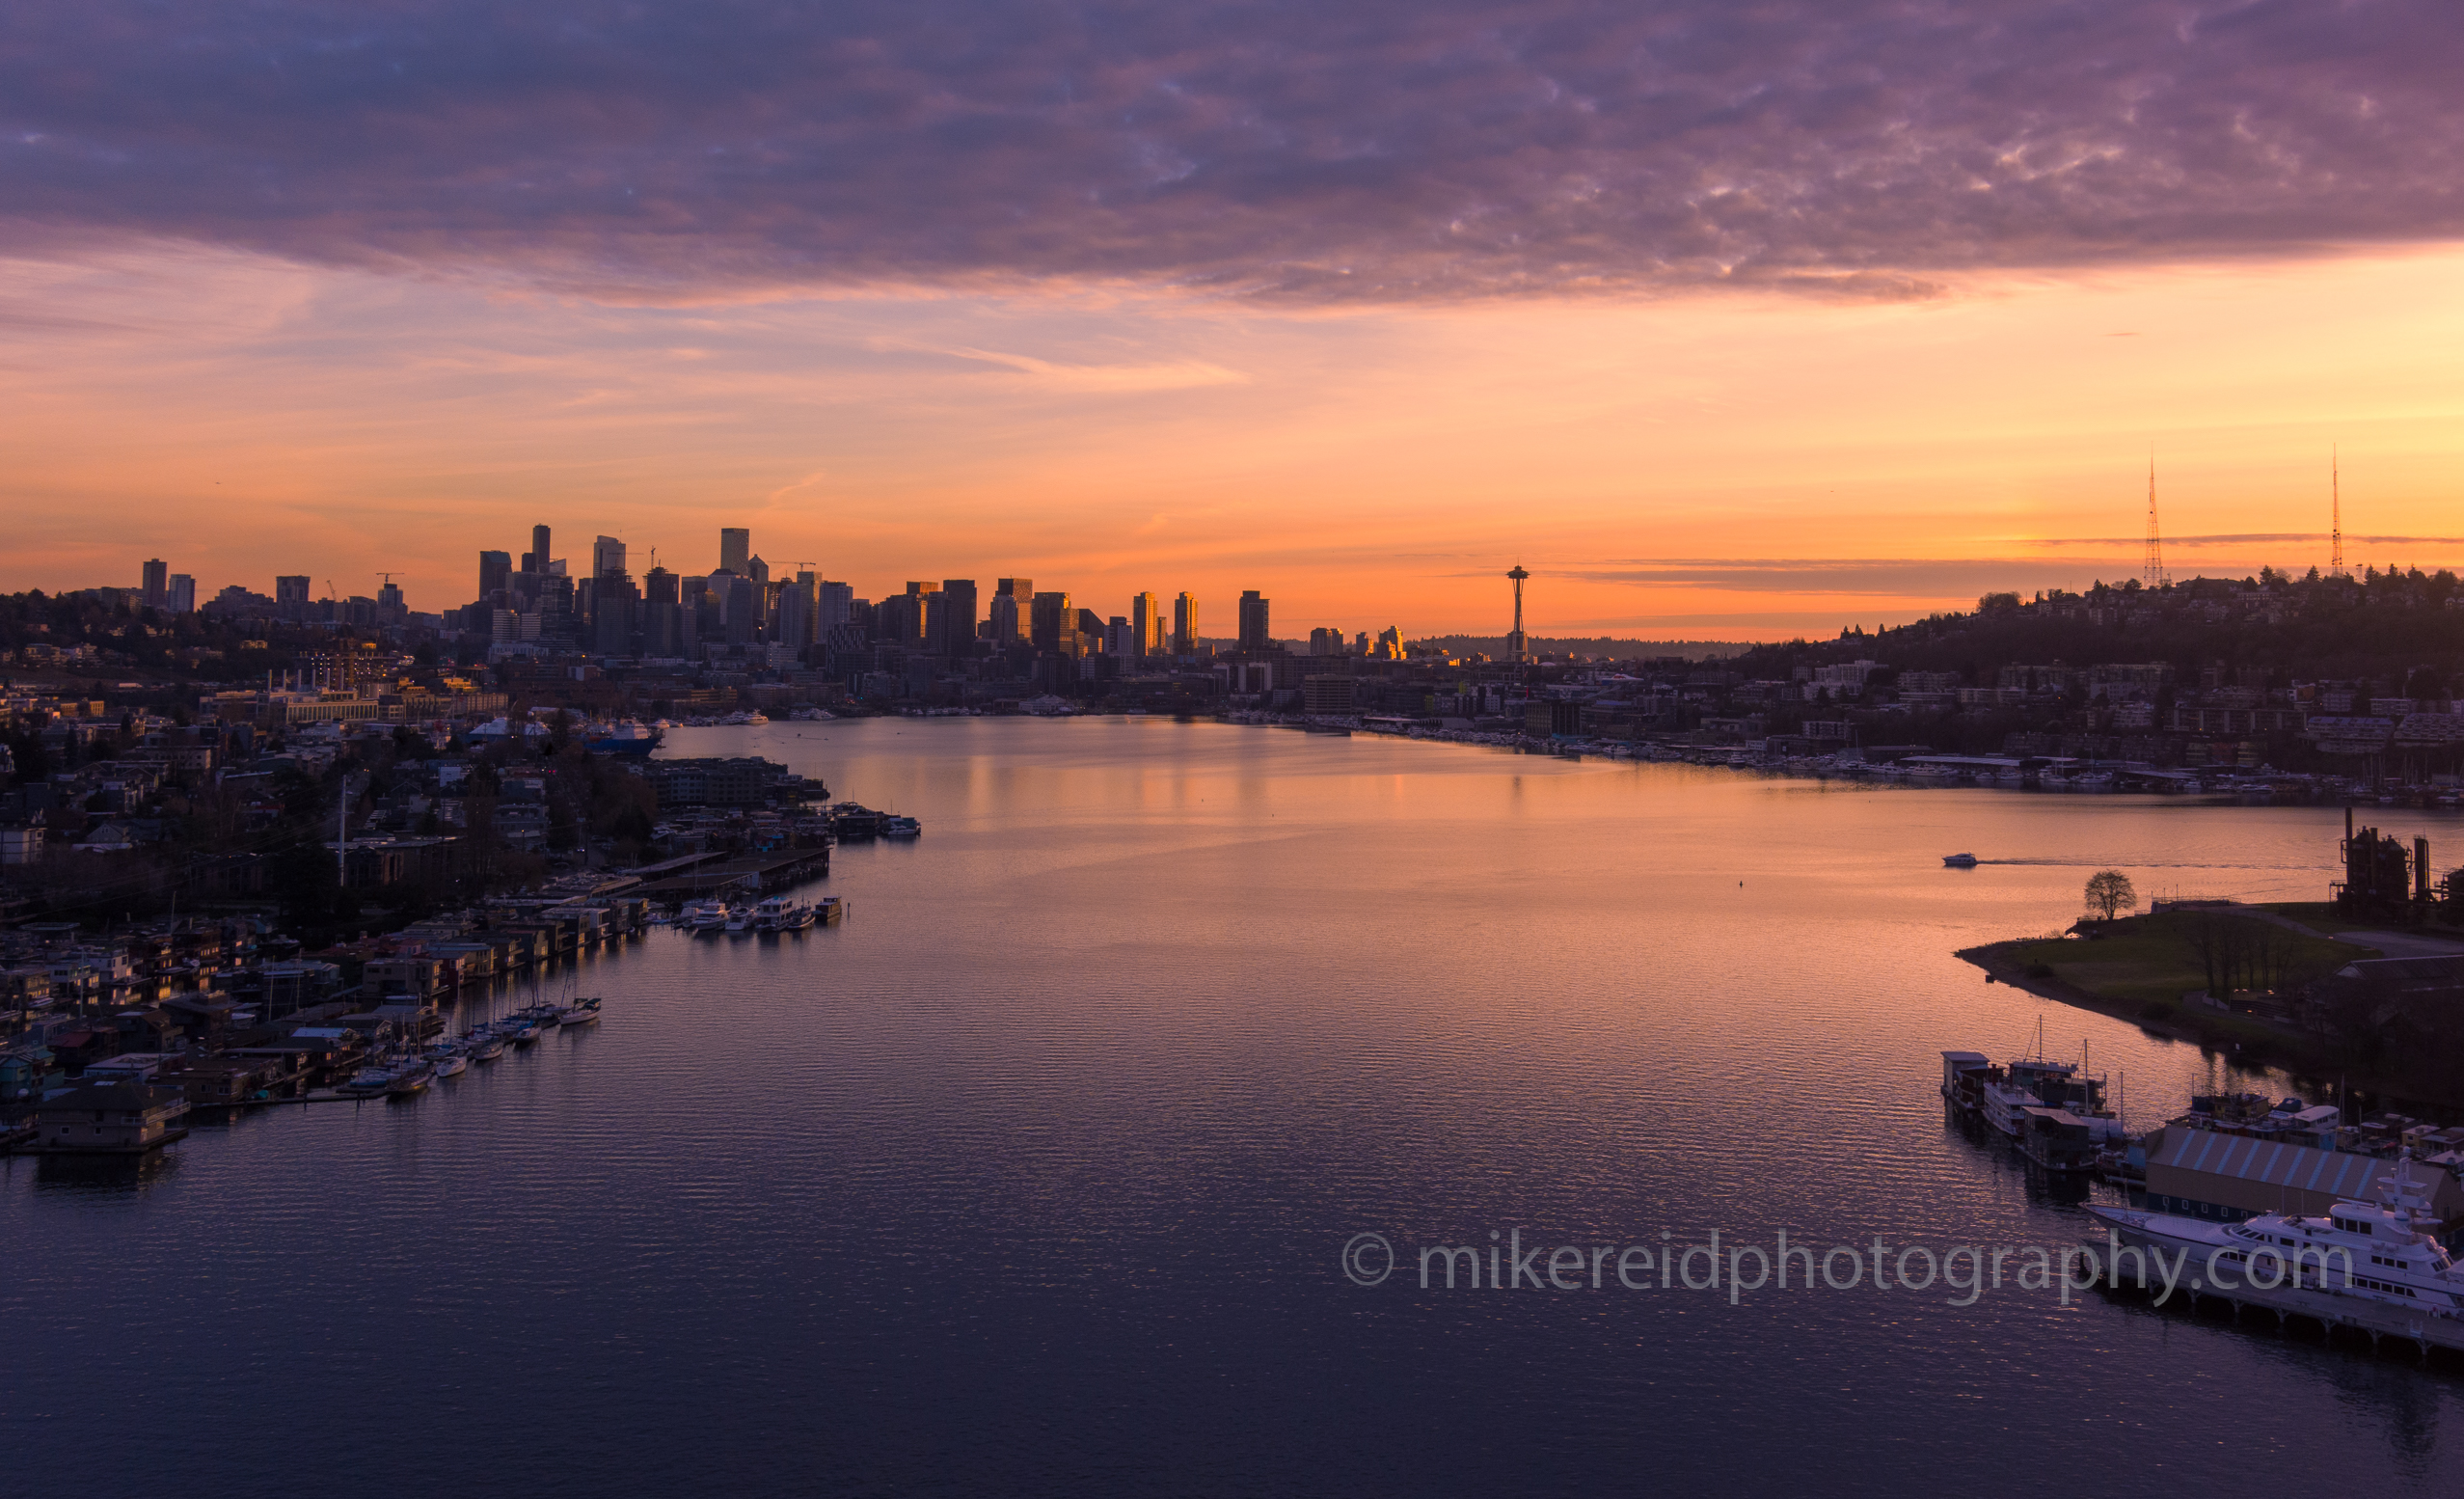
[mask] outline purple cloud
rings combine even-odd
[[[31,3],[0,15],[0,209],[15,241],[163,234],[342,262],[487,265],[554,281],[668,294],[785,284],[973,283],[1058,277],[1185,286],[1299,301],[1357,301],[1731,282],[1891,292],[1961,270],[2208,258],[2453,237],[2464,230],[2454,161],[2464,154],[2464,29],[2434,0],[2279,0],[2206,5],[2098,0],[1595,3],[900,4],[271,3]]]

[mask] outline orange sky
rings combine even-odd
[[[1533,633],[1740,639],[1823,634],[1964,606],[1986,587],[2036,588],[2135,574],[2151,445],[2176,575],[2324,563],[2330,444],[2342,444],[2347,536],[2352,563],[2464,563],[2458,498],[2464,250],[1964,282],[1927,301],[1867,302],[1748,293],[1305,313],[1070,286],[1002,295],[787,296],[687,307],[612,305],[473,279],[306,267],[228,251],[139,246],[1,267],[0,498],[12,519],[0,588],[131,584],[149,555],[198,577],[202,594],[296,570],[365,594],[392,568],[419,610],[468,602],[481,547],[520,552],[535,520],[575,559],[603,531],[680,570],[715,566],[718,526],[746,525],[776,570],[807,563],[875,598],[908,578],[1030,576],[1109,615],[1140,588],[1199,593],[1209,632],[1228,632],[1239,589],[1266,590],[1282,636],[1310,629],[1503,632],[1509,564],[1529,565]]]

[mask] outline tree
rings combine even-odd
[[[2138,903],[2136,893],[2127,877],[2119,871],[2105,869],[2090,877],[2085,886],[2085,901],[2088,909],[2109,922],[2121,912],[2136,910]]]

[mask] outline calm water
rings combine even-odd
[[[780,942],[654,937],[586,970],[610,1018],[393,1104],[271,1109],[198,1133],[142,1173],[109,1177],[0,1161],[9,1275],[0,1285],[0,1457],[9,1492],[249,1494],[296,1483],[480,1494],[1614,1492],[2181,1492],[2226,1480],[2432,1494],[2464,1471],[2464,1375],[2267,1325],[2007,1290],[1962,1310],[1933,1292],[1617,1289],[1422,1292],[1410,1257],[1423,1243],[1650,1244],[1693,1240],[2063,1245],[2086,1220],[2006,1154],[1946,1129],[1935,1089],[1942,1048],[2068,1052],[2123,1075],[2137,1125],[2234,1077],[2193,1049],[1983,982],[1954,948],[2068,922],[2087,873],[2113,864],[2152,892],[2302,897],[2321,890],[2340,814],[1960,792],[1886,792],[1202,723],[951,720],[678,732],[668,752],[763,752],[826,776],[836,793],[924,818],[920,842],[841,849],[828,889],[853,902],[849,923]],[[1341,1246],[1375,1230],[1406,1262],[1374,1290],[1343,1277]],[[1991,862],[1947,872],[1938,856],[1965,848]]]

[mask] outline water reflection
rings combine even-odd
[[[40,1326],[81,1305],[80,1347],[147,1346],[154,1413],[112,1450],[113,1478],[222,1491],[262,1482],[262,1453],[231,1435],[279,1408],[289,1431],[353,1431],[413,1390],[452,1439],[389,1455],[391,1481],[475,1493],[988,1489],[1012,1492],[1625,1490],[1635,1486],[1909,1494],[2012,1462],[2113,1493],[2179,1494],[2183,1472],[2436,1493],[2455,1369],[2097,1295],[2068,1308],[2008,1297],[1961,1310],[1919,1295],[1430,1295],[1345,1282],[1336,1253],[1358,1231],[1432,1244],[1517,1230],[1557,1242],[1652,1242],[1719,1227],[1735,1239],[2063,1245],[2085,1229],[2081,1194],[1941,1115],[1938,1052],[2092,1054],[2145,1127],[2199,1092],[2297,1088],[2122,1022],[1986,983],[1956,950],[2071,920],[2086,871],[2110,865],[2188,892],[2292,899],[2323,888],[2342,819],[2332,809],[2173,807],[1987,792],[1889,792],[1151,719],[838,722],[674,733],[668,753],[772,753],[858,800],[921,817],[921,839],[839,849],[828,886],[856,914],[790,943],[657,934],[580,968],[609,1019],[441,1083],[408,1106],[266,1108],[184,1142],[135,1215],[0,1166],[0,1207],[19,1275],[0,1286],[0,1320]],[[68,1349],[46,1361],[40,1400],[23,1368],[0,1374],[0,1432],[35,1489],[93,1481],[68,1421],[123,1396],[112,1360]],[[284,1268],[306,1262],[348,1289],[305,1309]],[[512,987],[474,1002],[478,1015],[528,1002]],[[1990,862],[1945,872],[1939,856],[1965,847]]]

